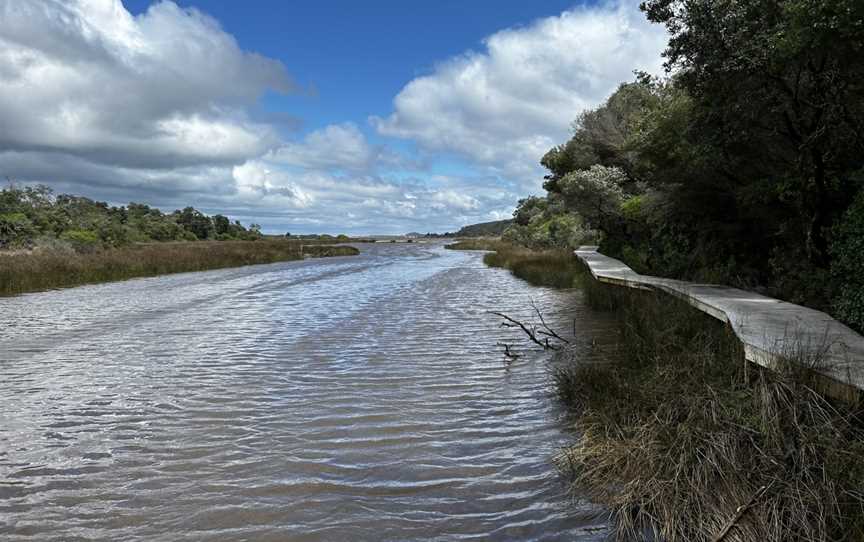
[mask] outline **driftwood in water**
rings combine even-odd
[[[532,342],[547,350],[557,350],[559,346],[549,340],[559,341],[569,345],[569,341],[561,336],[550,327],[546,322],[540,310],[532,300],[532,305],[540,321],[539,325],[534,323],[525,323],[503,313],[495,311],[490,311],[490,313],[504,319],[500,326],[512,328],[518,328],[522,330]],[[508,346],[505,350],[505,355],[511,358],[511,353]]]

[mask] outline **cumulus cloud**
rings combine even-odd
[[[382,146],[371,145],[364,135],[354,123],[347,122],[340,124],[330,125],[310,133],[300,141],[286,143],[268,154],[266,158],[272,161],[291,166],[314,169],[332,169],[365,172],[372,170],[382,163],[395,163],[399,161],[399,157]]]
[[[529,177],[537,184],[537,162],[548,149],[566,139],[571,122],[579,112],[602,102],[621,82],[632,79],[632,72],[637,69],[659,74],[662,69],[661,52],[668,38],[662,28],[648,23],[631,0],[576,8],[558,16],[541,19],[525,27],[503,30],[487,37],[483,52],[469,52],[440,64],[430,74],[416,78],[406,85],[394,99],[394,112],[385,118],[371,117],[371,121],[381,134],[412,139],[432,150],[454,152],[509,177]]]
[[[0,85],[0,147],[8,150],[60,152],[85,157],[88,161],[129,167],[170,168],[199,164],[236,163],[258,155],[277,144],[276,132],[266,125],[249,121],[243,109],[268,89],[287,93],[294,87],[281,63],[241,50],[233,37],[223,31],[216,21],[194,9],[182,9],[170,2],[155,3],[142,15],[134,18],[118,0],[6,0],[0,4]]]
[[[132,16],[118,0],[0,0],[0,173],[27,182],[46,182],[58,190],[116,202],[139,201],[170,209],[188,205],[263,224],[267,231],[303,230],[363,232],[445,231],[463,224],[509,217],[516,200],[539,186],[538,158],[551,146],[566,139],[569,125],[581,109],[596,105],[635,69],[659,71],[665,35],[647,24],[632,2],[576,9],[487,37],[482,52],[469,52],[441,63],[427,75],[410,81],[395,98],[391,115],[369,120],[380,135],[409,139],[420,145],[418,153],[400,152],[365,135],[369,127],[350,122],[336,123],[287,140],[282,133],[299,125],[295,115],[258,108],[258,99],[267,91],[285,93],[297,90],[282,63],[245,50],[208,15],[162,0],[140,15]],[[459,154],[464,160],[431,167],[426,163],[443,152]]]

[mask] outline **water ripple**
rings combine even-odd
[[[549,462],[553,453],[573,438],[548,390],[549,359],[527,348],[518,362],[504,364],[497,341],[519,342],[513,331],[501,327],[486,311],[501,310],[518,317],[530,317],[532,297],[562,330],[576,326],[580,341],[602,337],[611,325],[586,312],[577,293],[531,287],[502,270],[484,268],[479,254],[443,250],[439,245],[363,246],[362,256],[285,263],[136,280],[0,299],[0,537],[9,540],[601,540],[596,508],[571,504]]]

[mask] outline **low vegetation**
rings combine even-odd
[[[495,252],[484,255],[484,263],[493,267],[507,268],[513,275],[534,285],[558,288],[571,288],[577,286],[577,282],[582,274],[581,270],[572,252],[565,250],[547,250],[537,251],[509,245],[505,248],[499,249]]]
[[[444,247],[457,250],[481,250],[490,251],[483,259],[485,264],[510,270],[512,274],[534,285],[561,288],[571,288],[577,285],[577,281],[583,274],[581,266],[571,251],[566,249],[554,249],[536,250],[517,245],[495,238],[478,238],[462,240]]]
[[[181,272],[186,272],[301,259],[305,256],[317,257],[355,255],[360,252],[354,247],[303,243],[285,240],[260,240],[256,241],[212,241],[139,244],[118,248],[112,248],[83,252],[68,247],[60,248],[0,252],[0,295],[10,295],[56,288]]]
[[[577,443],[562,452],[556,462],[572,483],[573,493],[607,506],[612,514],[613,537],[618,540],[713,541],[725,540],[798,541],[864,540],[864,430],[860,409],[844,404],[835,404],[820,395],[811,369],[820,360],[791,351],[782,353],[787,361],[776,371],[766,371],[745,361],[738,339],[719,322],[663,294],[621,289],[589,281],[586,285],[587,299],[596,307],[620,312],[620,349],[604,364],[571,363],[556,370],[554,377],[557,394],[570,409],[581,434]]]
[[[490,237],[495,236],[499,236],[512,224],[512,219],[503,220],[466,225],[453,234],[456,237],[481,237],[485,236]]]
[[[305,236],[301,238],[264,236],[256,224],[246,227],[221,215],[209,216],[191,207],[169,213],[138,203],[117,207],[83,197],[70,195],[55,195],[45,186],[8,187],[0,191],[0,295],[9,295],[55,288],[165,274],[301,259],[305,256],[320,257],[358,254],[357,248],[333,244],[350,241],[347,236]]]
[[[462,239],[454,243],[449,244],[444,246],[446,249],[457,250],[477,250],[494,251],[508,246],[510,245],[498,238],[474,238]]]

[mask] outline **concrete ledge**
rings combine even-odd
[[[600,254],[595,246],[584,246],[575,251],[576,256],[587,266],[594,278],[600,282],[631,288],[660,291],[676,297],[719,320],[729,324],[743,344],[746,358],[750,361],[772,369],[789,353],[821,356],[821,363],[817,370],[826,379],[827,391],[833,396],[859,401],[864,385],[864,337],[823,312],[742,290],[724,286],[693,283],[638,274],[620,261]]]

